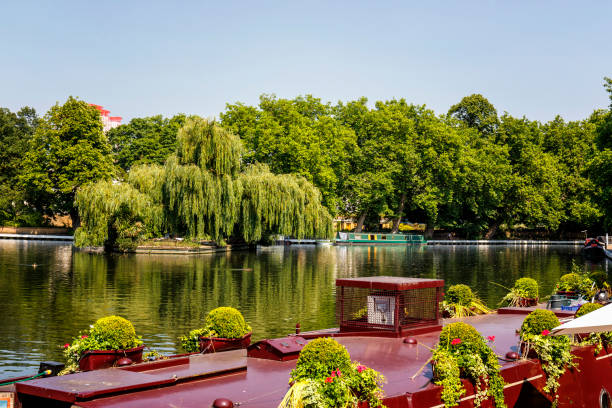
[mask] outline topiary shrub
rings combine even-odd
[[[514,288],[519,295],[524,298],[534,299],[539,297],[539,289],[537,281],[533,279],[528,277],[524,277],[517,280],[514,285]]]
[[[490,312],[490,309],[485,306],[480,299],[478,299],[468,285],[460,284],[451,286],[447,289],[443,303],[443,307],[444,315],[448,317],[462,317],[479,314],[485,314]]]
[[[366,401],[370,407],[382,407],[382,394],[381,386],[385,379],[380,373],[357,362],[351,362],[349,354],[345,347],[332,338],[318,338],[309,342],[301,351],[295,368],[291,373],[290,381],[292,385],[280,404],[278,408],[324,407],[328,408],[341,407],[355,407]]]
[[[291,381],[297,381],[304,378],[315,379],[319,379],[328,377],[332,371],[339,369],[343,372],[347,372],[350,368],[351,364],[350,356],[345,347],[332,338],[318,338],[313,340],[303,347],[300,353],[296,364],[296,368],[291,372]]]
[[[449,303],[458,304],[464,306],[469,306],[475,297],[470,287],[463,284],[451,285],[446,292],[445,296],[445,300]]]
[[[215,337],[234,339],[243,337],[252,330],[246,322],[241,312],[234,308],[230,307],[220,307],[210,311],[206,318],[205,322],[205,326],[211,330],[210,336]]]
[[[461,397],[466,392],[460,378],[468,378],[473,382],[475,391],[474,405],[479,407],[485,399],[492,398],[498,408],[506,407],[503,392],[505,383],[500,373],[500,366],[496,355],[483,338],[473,326],[460,322],[446,325],[440,334],[439,343],[432,353],[432,364],[435,384],[443,386],[441,397],[445,407],[457,406]],[[488,341],[494,341],[494,337],[490,337]]]
[[[89,331],[85,330],[80,335],[73,339],[72,344],[68,343],[64,345],[64,354],[67,360],[66,367],[61,373],[64,374],[74,372],[78,370],[79,360],[86,351],[93,350],[121,350],[134,348],[143,345],[140,337],[136,335],[135,330],[131,322],[124,318],[117,316],[109,316],[98,319],[92,326]]]
[[[575,314],[576,319],[577,318],[583,316],[589,313],[602,307],[602,305],[597,303],[584,303],[578,310]]]
[[[222,338],[233,339],[238,339],[243,337],[252,331],[251,326],[247,324],[243,316],[239,310],[231,307],[219,307],[209,312],[206,318],[204,327],[192,330],[186,335],[178,338],[183,349],[187,352],[196,352],[200,350],[199,345],[199,341],[200,337]]]
[[[579,291],[582,279],[579,274],[573,273],[567,273],[569,274],[562,275],[559,281],[558,288],[562,291]]]
[[[552,311],[543,309],[536,309],[525,318],[520,329],[521,338],[524,339],[528,336],[533,335],[540,335],[545,331],[549,331],[560,325],[559,319],[557,317]]]

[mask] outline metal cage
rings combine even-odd
[[[386,277],[371,277],[367,278],[337,279],[336,283],[337,289],[337,318],[342,332],[380,332],[386,335],[402,336],[417,331],[421,332],[440,327],[440,317],[439,304],[441,300],[444,280]]]

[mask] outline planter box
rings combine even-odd
[[[250,344],[252,332],[248,332],[244,337],[235,339],[222,338],[218,338],[200,337],[199,342],[200,340],[200,352],[205,353],[211,353],[223,351],[247,348]]]
[[[119,359],[126,357],[130,359],[135,363],[142,362],[142,356],[145,346],[143,345],[135,348],[122,350],[94,350],[86,351],[81,357],[79,361],[79,367],[81,371],[89,371],[104,368],[108,368],[114,366]]]
[[[557,291],[556,294],[565,296],[568,299],[576,299],[580,296],[579,293],[578,293],[574,291]]]
[[[539,299],[537,298],[519,298],[518,305],[520,307],[527,307],[536,306],[537,304]]]

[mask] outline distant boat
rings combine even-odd
[[[400,245],[423,244],[427,243],[423,235],[409,234],[374,233],[355,233],[339,232],[336,237],[336,245],[382,245],[389,244]]]
[[[607,255],[606,252],[607,252],[605,243],[599,238],[587,238],[581,251],[584,256],[589,259],[598,259],[602,258]]]

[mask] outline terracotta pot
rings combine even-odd
[[[538,302],[538,298],[519,298],[518,305],[520,307],[525,307],[536,306]]]
[[[205,353],[210,353],[231,350],[246,348],[249,346],[251,339],[252,332],[250,332],[241,338],[233,339],[223,338],[219,338],[199,337],[200,345],[199,343],[200,352]]]
[[[108,368],[114,366],[119,359],[126,357],[136,363],[142,362],[142,356],[145,346],[143,345],[135,348],[122,350],[91,350],[84,352],[79,361],[79,369],[82,371],[89,371],[104,368]]]
[[[537,359],[538,357],[537,353],[536,352],[533,348],[530,348],[526,356],[525,356],[526,358]],[[520,345],[520,353],[518,353],[522,356],[525,355],[525,349],[526,351],[527,345],[527,344],[523,342],[521,342]]]

